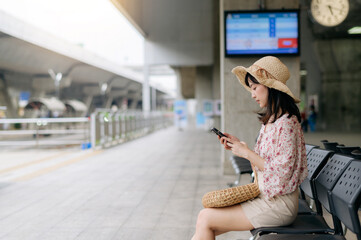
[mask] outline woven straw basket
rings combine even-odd
[[[255,182],[246,185],[238,186],[221,190],[209,192],[204,195],[202,199],[202,203],[205,208],[213,208],[231,206],[257,197],[260,193],[257,182],[257,174],[255,174]]]

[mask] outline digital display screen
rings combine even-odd
[[[225,12],[225,55],[228,56],[257,55],[299,55],[299,10],[283,10],[281,11],[258,11],[260,12],[228,11]]]

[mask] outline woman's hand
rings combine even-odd
[[[218,139],[220,139],[221,144],[224,145],[225,149],[227,150],[231,150],[231,147],[227,145],[227,142],[239,142],[240,140],[236,137],[230,134],[226,133],[223,134],[227,136],[228,137],[219,137],[218,135]]]
[[[244,142],[233,136],[225,133],[226,137],[219,138],[221,142],[227,150],[231,150],[234,155],[244,158],[250,161],[253,166],[258,166],[256,167],[263,172],[264,168],[265,161],[263,158],[253,151],[249,149],[248,145]]]
[[[228,142],[227,144],[230,149],[231,149],[233,154],[240,157],[248,159],[248,157],[250,150],[245,142],[241,141],[237,141],[233,142]]]

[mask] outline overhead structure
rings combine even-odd
[[[25,107],[25,117],[58,117],[63,116],[66,110],[66,108],[65,104],[58,99],[54,97],[48,98],[42,97],[38,97],[40,98],[34,98],[30,99],[28,103]]]
[[[9,93],[16,94],[7,98],[13,98],[20,92],[28,91],[32,97],[54,96],[57,95],[61,99],[71,99],[75,98],[80,99],[85,102],[89,112],[95,107],[104,107],[110,95],[113,101],[120,101],[124,98],[129,100],[128,91],[135,91],[142,94],[143,72],[115,64],[88,51],[79,46],[74,45],[59,39],[43,31],[0,11],[0,77],[6,84],[6,86],[0,82],[0,88],[6,88]],[[109,86],[106,94],[102,93],[98,82],[104,82]],[[150,86],[155,88],[160,97],[168,94],[165,90],[157,86]],[[61,76],[61,81],[55,82],[50,73],[57,76]],[[9,105],[7,100],[3,100],[0,96],[0,105]],[[8,106],[8,113],[13,108],[18,106]],[[91,92],[85,91],[90,88],[94,89]],[[126,95],[116,95],[121,92]]]
[[[88,109],[86,105],[82,102],[78,100],[73,99],[71,100],[66,100],[64,103],[66,107],[66,115],[69,117],[80,117],[85,115],[86,114]]]

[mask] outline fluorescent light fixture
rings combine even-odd
[[[348,34],[361,34],[361,26],[356,26],[358,27],[353,27],[348,30]]]
[[[105,94],[108,88],[108,83],[104,82],[103,83],[99,83],[101,92],[103,95]]]
[[[307,74],[307,70],[300,70],[300,75],[302,76],[306,76]]]

